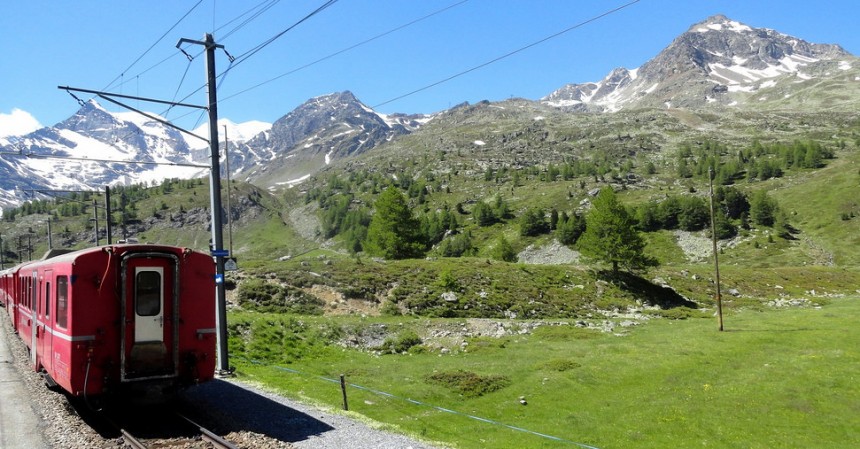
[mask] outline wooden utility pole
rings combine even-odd
[[[720,282],[716,229],[715,224],[715,213],[714,200],[713,181],[714,175],[713,168],[709,168],[710,214],[711,212],[711,228],[715,271],[716,289],[716,299],[719,328],[720,332],[724,330],[723,323],[722,308]]]

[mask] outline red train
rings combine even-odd
[[[58,386],[73,396],[107,396],[120,395],[150,399],[167,397],[184,387],[209,380],[213,377],[216,359],[215,306],[215,265],[211,256],[185,248],[146,244],[118,244],[58,254],[47,254],[44,259],[23,264],[0,272],[0,301],[10,316],[15,330],[29,348],[31,366],[42,373],[49,384]]]

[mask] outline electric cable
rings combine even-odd
[[[470,0],[461,0],[457,2],[406,23],[347,47],[311,62],[303,65],[284,73],[221,99],[219,101],[225,101],[255,89],[284,77],[305,69],[339,55],[396,32],[453,8],[462,5]]]
[[[238,56],[237,61],[233,67],[237,66],[254,55],[258,52],[278,39],[288,32],[304,22],[336,3],[339,0],[328,0],[319,7],[292,25],[248,51]]]
[[[225,40],[229,36],[242,28],[258,17],[280,1],[282,0],[264,0],[256,5],[237,16],[214,30],[213,33],[217,32],[256,10],[260,8],[264,8],[260,11],[256,12],[252,18],[246,20],[241,24],[237,26],[226,34],[221,40]],[[172,51],[171,54],[167,56],[138,73],[136,76],[141,76],[160,66],[169,60],[175,58],[178,54]],[[202,50],[189,57],[193,60],[206,50]],[[181,19],[171,29],[171,30],[189,14],[187,12],[186,15]],[[107,87],[115,86],[116,78]],[[142,59],[144,55],[142,55],[135,63]],[[125,70],[129,70],[134,64]],[[159,40],[159,41],[163,39],[164,35]],[[269,6],[265,4],[269,2]]]
[[[563,30],[543,38],[478,65],[462,71],[443,79],[388,100],[371,107],[374,109],[426,90],[485,67],[519,53],[574,30],[624,9],[639,2],[641,0],[632,0],[632,1],[578,23]]]
[[[136,64],[158,44],[162,40],[166,37],[168,33],[181,23],[187,16],[203,2],[203,0],[198,0],[198,2],[194,5],[178,20],[154,42],[150,46],[147,50],[146,50],[124,70],[106,86],[101,90],[105,91],[114,85],[117,80],[122,78],[126,72],[132,68]]]
[[[246,26],[280,2],[280,0],[267,0],[252,8],[252,10],[258,8],[264,3],[268,2],[269,4],[265,6],[231,30],[229,31],[218,39],[223,42],[233,34]],[[215,32],[225,27],[251,11],[249,10],[236,18],[215,30]]]
[[[296,22],[272,37],[254,47],[250,50],[233,59],[230,66],[224,71],[217,75],[216,78],[221,78],[225,76],[228,71],[233,69],[276,40],[299,25],[321,12],[339,0],[329,0]],[[183,102],[198,92],[206,87],[205,83],[184,97],[180,102]]]

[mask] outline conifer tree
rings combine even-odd
[[[579,248],[583,254],[603,261],[612,264],[613,272],[617,272],[622,265],[630,269],[642,268],[655,263],[644,255],[645,244],[635,227],[635,220],[631,217],[626,209],[618,200],[614,191],[607,187],[602,189],[593,202],[593,207],[586,219],[586,229],[579,240]]]
[[[424,249],[423,239],[421,235],[419,221],[413,216],[403,196],[396,187],[391,186],[381,193],[375,204],[375,212],[371,219],[364,248],[369,254],[390,259],[399,259],[417,257],[422,256]]]

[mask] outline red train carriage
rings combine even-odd
[[[17,266],[0,274],[0,297],[4,299],[16,330],[29,348],[32,367],[44,373],[49,383],[54,383],[74,396],[91,396],[124,393],[151,398],[168,396],[180,388],[211,379],[214,373],[216,351],[214,262],[208,255],[188,249],[169,246],[134,244],[105,246],[72,252]]]
[[[15,284],[16,270],[9,268],[10,269],[0,270],[0,306],[4,307],[11,320],[14,316],[15,303],[12,300],[13,285]]]

